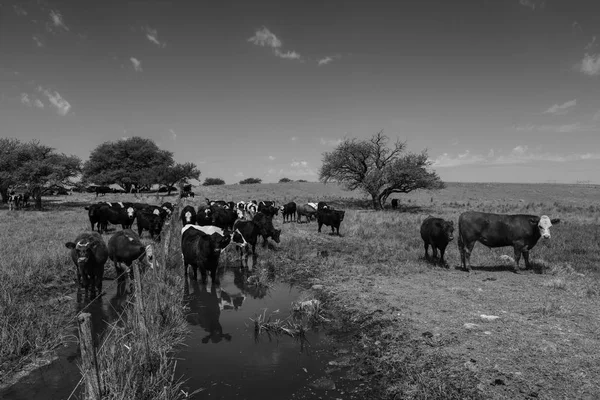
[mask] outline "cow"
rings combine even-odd
[[[70,251],[71,258],[76,266],[77,272],[77,281],[81,288],[86,290],[86,294],[89,289],[93,295],[97,292],[99,296],[102,292],[102,282],[105,264],[108,258],[108,249],[101,235],[95,231],[91,233],[83,233],[77,236],[74,242],[68,242],[64,244]]]
[[[232,230],[234,223],[238,217],[237,212],[228,208],[224,208],[215,207],[211,208],[212,214],[212,225],[216,226],[222,229],[227,229]]]
[[[317,211],[325,209],[328,209],[329,207],[326,202],[321,201],[317,203]]]
[[[397,200],[399,199],[392,199],[391,202],[391,206],[393,210],[394,208],[394,210],[398,208],[399,201]]]
[[[560,223],[560,219],[551,219],[546,215],[541,216],[520,214],[513,215],[488,213],[472,211],[466,211],[459,216],[458,225],[459,232],[458,241],[458,246],[461,257],[462,268],[467,271],[471,271],[470,258],[473,247],[477,241],[491,248],[512,246],[514,250],[515,261],[514,272],[518,273],[521,254],[525,261],[526,269],[530,269],[529,252],[537,243],[540,238],[550,239],[550,226]]]
[[[228,202],[227,201],[227,205],[226,203],[228,209],[232,210],[236,210],[236,203],[232,201]]]
[[[99,194],[103,196],[107,193],[109,193],[111,192],[111,188],[107,186],[97,186],[95,189],[95,193],[97,198]]]
[[[273,216],[278,214],[278,209],[275,205],[275,201],[260,201],[258,204],[257,211],[263,213],[267,215]]]
[[[166,212],[167,216],[170,216],[174,210],[174,205],[170,202],[166,202],[161,205],[161,208]]]
[[[193,206],[188,205],[183,208],[181,215],[182,226],[184,226],[188,224],[196,224],[197,220],[196,213],[196,211]]]
[[[257,212],[258,212],[258,208],[257,204],[253,201],[252,201],[245,204],[244,217],[248,220],[252,220]]]
[[[94,231],[94,227],[98,222],[99,218],[98,213],[99,209],[104,205],[101,203],[97,204],[94,204],[89,206],[85,206],[84,209],[88,211],[88,215],[91,226],[92,231]],[[101,226],[99,223],[97,226],[98,233],[102,231]]]
[[[212,201],[207,198],[205,198],[206,204],[212,208],[214,207],[223,208],[227,208],[228,210],[229,206],[228,203],[222,200]]]
[[[236,245],[240,250],[240,254],[242,257],[247,249],[251,248],[252,254],[256,254],[256,247],[258,236],[266,233],[255,221],[242,220],[238,220],[234,222],[232,237],[232,243]]]
[[[190,191],[188,192],[181,192],[180,194],[180,198],[187,198],[189,197],[194,198],[195,196],[194,192]]]
[[[196,224],[203,226],[210,225],[212,225],[212,215],[213,213],[211,209],[207,206],[199,206],[197,211],[196,218]]]
[[[293,217],[294,221],[296,218],[296,212],[297,206],[295,202],[290,202],[286,204],[281,206],[280,209],[282,213],[283,219],[283,223],[287,222],[288,218],[290,223],[291,222]]]
[[[143,211],[150,212],[154,214],[159,216],[163,222],[166,220],[169,215],[168,209],[155,205],[146,205],[146,206],[143,210]]]
[[[308,204],[298,205],[296,211],[297,215],[297,223],[301,223],[301,217],[304,216],[306,217],[306,222],[309,223],[311,219],[315,217],[317,213],[317,208],[313,207],[307,203]]]
[[[181,247],[183,257],[184,271],[185,275],[188,275],[188,266],[192,266],[193,279],[197,281],[197,270],[200,269],[203,284],[207,282],[207,271],[210,272],[213,284],[218,284],[217,272],[219,259],[221,252],[230,242],[231,236],[220,229],[211,234],[207,234],[194,225],[187,225],[182,228]]]
[[[316,210],[318,209],[318,203],[311,202],[307,202],[307,204]]]
[[[133,207],[121,208],[116,209],[105,204],[101,204],[95,211],[95,217],[98,224],[99,230],[106,232],[109,222],[114,225],[121,225],[123,229],[130,229],[136,217],[137,213]]]
[[[23,195],[21,194],[14,194],[14,193],[9,195],[8,200],[9,210],[16,210],[20,209],[23,201]]]
[[[133,279],[133,271],[130,267],[134,261],[138,261],[143,267],[141,273],[150,266],[149,260],[152,260],[152,245],[144,246],[141,242],[140,238],[136,233],[130,229],[124,229],[113,234],[108,243],[108,257],[114,263],[115,271],[117,276],[118,282],[125,282],[125,289],[128,289],[130,285],[126,283],[128,279]],[[127,266],[127,270],[122,268],[121,263],[123,263]]]
[[[438,255],[438,248],[440,251],[440,256],[439,261],[442,266],[448,267],[448,266],[444,259],[445,250],[449,242],[453,240],[454,225],[454,221],[447,221],[441,218],[437,218],[430,215],[421,223],[420,233],[424,242],[425,252],[425,259],[429,261],[428,249],[431,244],[432,250],[432,256],[435,261]]]
[[[160,235],[163,225],[163,221],[159,213],[151,212],[147,210],[137,213],[137,222],[138,234],[141,238],[143,230],[148,230],[152,239],[155,240],[160,241]]]
[[[253,216],[255,217],[251,220],[259,226],[261,231],[261,235],[263,238],[263,246],[267,246],[267,241],[270,236],[276,243],[280,243],[280,237],[281,229],[275,229],[272,222],[273,217],[269,215],[260,212]]]
[[[339,237],[339,229],[340,225],[344,218],[345,211],[326,209],[322,209],[317,212],[318,231],[320,234],[322,225],[332,226],[331,227],[333,235],[337,229],[337,234]]]

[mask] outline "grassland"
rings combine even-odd
[[[265,268],[306,288],[321,300],[341,349],[350,347],[351,367],[343,369],[343,378],[364,383],[359,389],[366,398],[596,398],[600,396],[600,358],[599,354],[600,262],[600,200],[597,187],[573,185],[453,184],[437,192],[416,192],[400,197],[401,210],[370,211],[368,198],[332,185],[309,183],[219,186],[196,189],[195,205],[205,198],[229,200],[324,201],[347,211],[340,230],[342,237],[318,234],[316,224],[275,223],[282,228],[282,242],[268,250],[259,248],[258,269]],[[97,200],[91,195],[57,197],[46,212],[2,212],[4,229],[0,230],[0,353],[0,374],[7,376],[69,337],[70,331],[63,328],[74,315],[65,296],[74,290],[74,271],[63,243],[90,227],[82,204]],[[513,254],[511,248],[490,250],[477,243],[471,257],[474,271],[469,274],[458,270],[459,258],[455,242],[449,246],[446,257],[451,267],[448,271],[424,261],[422,243],[418,233],[421,221],[429,214],[457,221],[459,213],[470,209],[506,213],[546,214],[562,221],[552,228],[552,240],[540,243],[530,252],[535,268],[517,275],[509,271],[510,263],[500,256]],[[236,261],[236,254],[224,254],[224,264]],[[106,200],[124,200],[126,196],[106,196]],[[322,285],[322,289],[309,289],[315,284]],[[147,202],[158,203],[153,196]]]

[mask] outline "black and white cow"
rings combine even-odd
[[[197,220],[197,214],[195,209],[193,206],[187,205],[182,210],[181,215],[180,217],[182,222],[182,226],[184,226],[188,224],[196,224]]]
[[[197,281],[197,270],[200,269],[203,283],[206,283],[207,277],[207,271],[210,272],[213,284],[218,283],[217,269],[221,252],[229,243],[231,239],[230,235],[217,227],[211,226],[202,227],[197,225],[186,225],[182,230],[181,245],[185,274],[188,275],[188,266],[192,266],[193,279]]]
[[[71,258],[77,269],[77,280],[81,288],[86,290],[86,294],[89,290],[94,294],[97,290],[97,294],[102,294],[102,282],[105,264],[108,258],[108,249],[101,235],[95,232],[90,233],[86,232],[77,236],[74,242],[68,242],[64,244],[70,251]]]

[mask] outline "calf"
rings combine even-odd
[[[183,257],[184,269],[185,274],[188,275],[188,266],[192,266],[193,275],[193,279],[197,281],[197,270],[200,269],[203,283],[206,283],[208,270],[211,275],[211,279],[214,284],[218,283],[217,271],[219,259],[221,252],[229,243],[231,239],[230,235],[220,230],[209,235],[204,232],[193,225],[187,225],[182,229],[181,248]]]
[[[64,244],[70,251],[71,257],[77,269],[77,280],[81,288],[86,289],[86,294],[89,288],[93,295],[97,291],[98,295],[102,293],[102,282],[105,264],[108,258],[108,249],[102,237],[99,233],[94,232],[90,233],[83,233],[77,236],[74,242],[68,242]]]
[[[292,216],[295,221],[296,217],[296,212],[297,206],[295,202],[290,202],[280,207],[281,212],[282,210],[283,220],[284,224],[289,219],[290,223],[292,220]]]
[[[128,278],[133,279],[133,272],[131,268],[133,261],[139,261],[143,267],[142,272],[150,266],[149,259],[152,260],[152,245],[144,246],[141,242],[140,237],[130,229],[125,229],[114,233],[108,242],[108,256],[114,264],[117,277],[119,282],[127,282]],[[121,263],[123,263],[127,266],[128,272],[122,268]],[[127,284],[125,288],[130,287]]]
[[[305,216],[307,224],[308,222],[316,216],[317,212],[316,208],[313,207],[308,204],[298,205],[296,210],[297,216],[297,223],[301,223],[301,216]]]
[[[181,215],[182,226],[184,226],[188,224],[196,224],[197,220],[197,216],[196,211],[193,206],[188,205],[183,208]]]
[[[137,220],[138,234],[141,238],[143,230],[148,230],[152,239],[155,240],[160,241],[160,235],[163,225],[163,221],[160,215],[156,213],[145,210],[137,214]]]
[[[391,201],[391,205],[392,209],[397,209],[398,207],[398,199],[392,199]]]
[[[447,221],[441,218],[436,218],[432,216],[428,216],[422,223],[420,230],[421,236],[424,242],[425,252],[425,259],[429,261],[428,249],[431,244],[432,250],[432,254],[434,261],[437,257],[438,249],[440,250],[440,257],[439,261],[442,266],[448,267],[448,266],[444,259],[445,250],[449,242],[453,240],[454,225],[453,221]]]
[[[470,272],[470,256],[474,246],[477,241],[491,248],[513,246],[515,262],[514,271],[518,273],[520,256],[523,255],[526,268],[530,268],[529,252],[537,243],[540,238],[550,239],[550,226],[560,223],[560,219],[551,219],[545,215],[540,216],[519,214],[515,215],[484,213],[485,212],[466,211],[459,216],[458,225],[459,232],[458,245],[463,269]]]
[[[88,215],[91,226],[92,231],[94,231],[94,227],[98,222],[99,217],[98,216],[98,211],[102,206],[103,204],[99,203],[101,204],[95,204],[88,206],[84,207],[85,210],[88,210]],[[102,231],[99,223],[97,226],[98,233]]]
[[[280,237],[281,229],[275,229],[272,222],[273,217],[269,215],[259,212],[254,217],[252,221],[257,224],[260,228],[263,239],[263,246],[266,246],[268,238],[271,237],[276,243],[280,243]]]
[[[331,227],[333,235],[337,229],[337,234],[339,237],[339,229],[340,225],[343,220],[346,211],[333,210],[329,209],[322,209],[317,212],[318,232],[321,232],[322,225],[332,226]]]

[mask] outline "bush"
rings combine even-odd
[[[297,182],[304,183],[308,182],[306,181],[308,180],[299,179],[301,180],[297,180]]]
[[[238,182],[241,184],[258,184],[262,182],[262,180],[258,178],[248,178]]]
[[[292,182],[292,180],[288,178],[284,178],[286,177],[282,178],[279,181],[279,183],[287,183]]]
[[[226,182],[222,179],[218,178],[206,178],[203,184],[203,186],[222,185],[226,184],[224,183]]]

